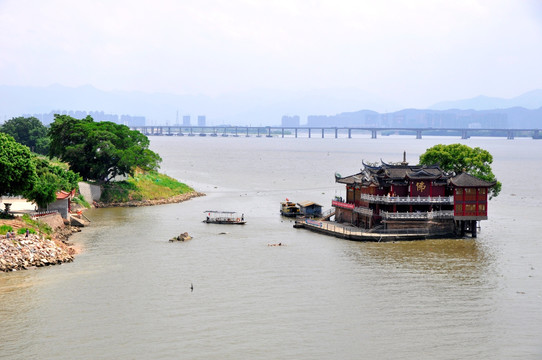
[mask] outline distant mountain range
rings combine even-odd
[[[457,109],[470,110],[483,110],[504,109],[518,107],[522,107],[526,109],[537,109],[542,107],[542,89],[540,89],[531,91],[510,99],[482,96],[478,96],[474,98],[454,101],[444,101],[433,105],[428,109],[439,110]]]
[[[0,86],[0,123],[16,116],[30,115],[55,111],[102,111],[106,113],[122,115],[145,116],[148,124],[174,124],[182,121],[182,115],[191,115],[194,122],[197,115],[206,115],[208,124],[215,125],[223,124],[242,125],[279,125],[283,115],[299,115],[303,124],[305,117],[311,115],[352,113],[367,109],[388,113],[387,109],[400,109],[399,105],[359,89],[333,89],[299,92],[288,92],[264,89],[215,97],[200,95],[180,95],[161,93],[155,93],[112,91],[102,91],[89,85],[73,88],[57,85],[38,87]],[[517,108],[517,113],[528,109],[538,109],[542,107],[542,90],[535,90],[511,99],[492,98],[483,96],[464,100],[439,102],[426,110],[436,111],[449,109],[476,110],[487,110]]]

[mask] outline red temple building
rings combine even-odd
[[[487,220],[488,198],[488,191],[495,183],[482,180],[466,173],[454,174],[445,172],[438,166],[409,165],[404,161],[397,164],[370,165],[363,163],[364,167],[360,173],[345,177],[336,174],[336,182],[346,184],[346,198],[338,197],[331,203],[335,210],[335,221],[352,225],[371,233],[402,234],[406,233],[413,234],[417,232],[425,237],[464,236],[467,232],[476,237],[477,220]]]

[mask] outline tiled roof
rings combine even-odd
[[[65,192],[67,191],[62,190],[56,193],[56,196],[57,200],[61,200],[63,199],[70,198],[70,199],[74,197],[75,193],[75,189],[70,192]]]
[[[491,187],[495,185],[496,181],[490,182],[486,181],[478,178],[472,175],[463,172],[451,178],[450,181],[453,185],[460,187]]]
[[[346,177],[336,177],[336,182],[350,185],[355,184],[362,184],[367,186],[370,184],[374,184],[380,186],[393,183],[400,183],[408,181],[408,179],[418,179],[437,180],[442,179],[446,180],[450,176],[437,166],[408,165],[403,163],[399,164],[391,164],[383,163],[378,167],[363,163],[365,167],[360,173]]]

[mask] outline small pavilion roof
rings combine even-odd
[[[458,187],[493,187],[496,183],[495,181],[491,182],[486,181],[464,172],[463,172],[455,176],[450,179],[450,183]]]
[[[69,192],[62,190],[56,193],[56,199],[58,200],[62,200],[68,198],[72,199],[75,195],[75,189],[70,192]]]

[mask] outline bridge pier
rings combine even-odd
[[[513,140],[514,138],[514,131],[510,130],[507,133],[507,139],[509,140]]]
[[[351,130],[353,130],[349,128],[348,131],[348,137],[349,139],[353,136],[351,136]]]
[[[311,128],[308,128],[308,138],[311,138]]]
[[[298,136],[298,130],[299,129],[295,128],[295,138],[299,137]]]
[[[422,132],[421,130],[417,130],[416,133],[416,139],[422,139]]]
[[[268,138],[272,137],[271,134],[271,129],[272,128],[268,127],[268,133],[266,137],[270,137]]]
[[[335,128],[335,137],[337,140],[338,136],[338,128]]]
[[[371,138],[373,139],[377,139],[377,131],[375,130],[371,130]]]
[[[462,130],[462,134],[461,138],[464,139],[468,139],[471,137],[468,135],[468,131],[466,130]]]
[[[322,128],[322,138],[324,138],[324,132],[325,132],[324,128]]]

